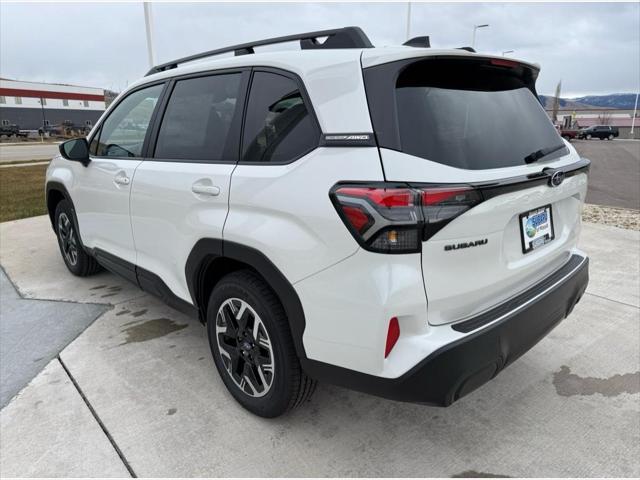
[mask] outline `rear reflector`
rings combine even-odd
[[[399,323],[397,317],[392,317],[390,320],[388,330],[385,349],[385,358],[387,358],[399,338],[400,334],[400,330]]]

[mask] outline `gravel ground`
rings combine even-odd
[[[582,221],[602,224],[636,231],[640,230],[640,210],[615,207],[609,207],[591,204],[585,204],[582,215]]]

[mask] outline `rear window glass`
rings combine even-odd
[[[457,168],[474,170],[507,167],[526,164],[525,158],[537,151],[563,145],[562,141],[533,92],[516,73],[504,68],[465,65],[461,62],[445,62],[424,61],[415,63],[402,71],[393,86],[394,99],[386,104],[395,109],[395,132],[385,136],[396,140],[396,145],[390,146],[405,153]],[[566,149],[562,148],[547,156],[545,160],[566,154]]]

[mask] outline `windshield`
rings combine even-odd
[[[567,154],[567,148],[557,148],[565,145],[533,92],[533,75],[522,66],[505,68],[488,61],[428,60],[397,67],[394,76],[392,63],[365,73],[375,131],[381,147],[389,148],[456,168],[476,170],[525,165],[534,155],[546,161]]]

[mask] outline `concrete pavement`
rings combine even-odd
[[[591,255],[591,282],[586,295],[571,315],[544,340],[488,384],[446,409],[397,403],[322,384],[310,402],[288,416],[270,421],[253,416],[238,406],[224,388],[213,365],[204,328],[108,273],[81,280],[66,273],[46,217],[0,224],[0,263],[25,297],[85,302],[106,302],[114,305],[59,354],[77,388],[75,394],[64,381],[53,385],[43,379],[46,369],[0,413],[1,438],[0,473],[30,476],[68,476],[76,472],[78,443],[70,431],[93,432],[89,417],[78,426],[61,405],[76,405],[83,395],[105,430],[102,436],[85,433],[83,449],[103,452],[86,475],[107,475],[126,465],[138,476],[455,476],[487,474],[517,476],[640,476],[640,387],[639,232],[585,223],[581,247]],[[37,400],[55,395],[61,400],[58,406],[37,417]],[[55,447],[59,461],[34,463],[33,452]],[[109,456],[105,438],[122,456]],[[123,288],[111,297],[104,290],[117,285]]]
[[[0,144],[0,164],[13,161],[32,160],[49,160],[58,153],[58,144],[48,143],[37,143],[35,142],[16,145],[6,145]]]
[[[1,477],[37,477],[47,472],[54,476],[77,477],[128,477],[129,473],[112,445],[57,359],[54,359],[28,387],[23,390],[15,401],[0,412],[1,451],[0,456],[0,473]],[[19,431],[23,431],[24,435],[14,435]]]

